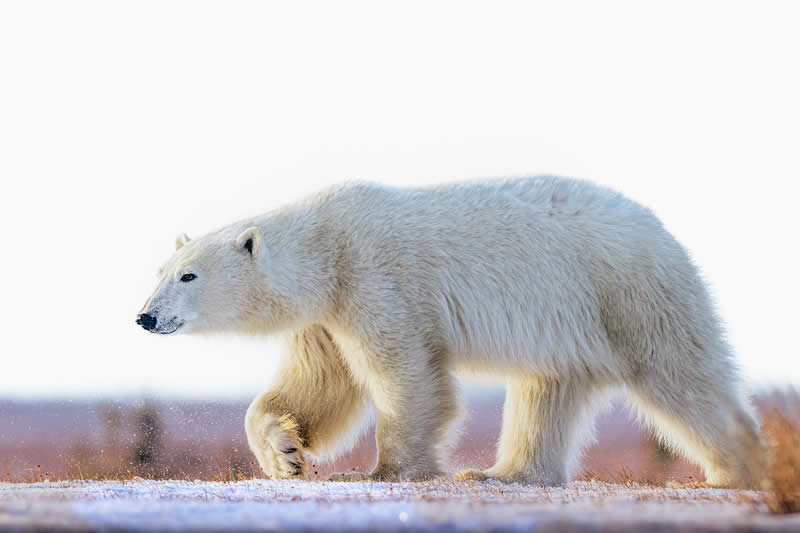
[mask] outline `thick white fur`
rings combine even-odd
[[[688,255],[650,211],[613,191],[586,182],[550,177],[540,177],[407,189],[361,183],[333,188],[303,202],[183,243],[162,272],[162,282],[143,310],[158,316],[167,333],[179,323],[178,331],[237,330],[260,332],[289,331],[290,356],[274,388],[258,397],[248,409],[246,424],[249,443],[265,472],[279,478],[303,473],[303,452],[323,457],[351,446],[368,401],[377,411],[378,457],[373,479],[424,479],[444,473],[446,445],[460,411],[451,373],[458,370],[506,377],[508,385],[497,463],[485,473],[467,472],[462,477],[493,477],[501,480],[556,485],[568,480],[591,426],[598,394],[622,386],[645,418],[670,444],[704,467],[710,484],[752,485],[756,482],[755,455],[759,447],[758,425],[741,390],[737,372],[707,291]],[[199,276],[189,284],[178,281],[187,270]],[[257,244],[250,253],[243,244],[254,236]]]

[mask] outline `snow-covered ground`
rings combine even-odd
[[[47,482],[31,484],[0,483],[0,531],[41,529],[71,531],[171,531],[184,530],[207,531],[379,531],[383,533],[406,530],[443,531],[665,531],[675,530],[732,531],[800,531],[800,517],[768,515],[758,493],[712,489],[672,489],[613,485],[596,482],[574,482],[564,488],[542,488],[486,482],[380,483],[350,483],[252,480],[235,483],[139,480],[127,482]]]

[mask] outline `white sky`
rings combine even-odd
[[[310,191],[346,179],[366,179],[401,185],[490,176],[550,173],[586,178],[612,186],[651,207],[690,250],[710,281],[746,376],[757,383],[800,383],[800,354],[795,333],[799,316],[797,192],[800,175],[800,35],[797,3],[671,2],[502,3],[382,2],[57,2],[12,1],[0,3],[0,129],[2,330],[0,396],[131,394],[237,396],[254,394],[269,382],[278,360],[276,343],[257,339],[151,336],[134,324],[134,316],[154,287],[156,267],[172,253],[175,234],[183,230],[193,236],[293,200]]]

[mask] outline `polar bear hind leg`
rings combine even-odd
[[[593,419],[598,405],[591,401],[598,391],[588,380],[572,379],[556,379],[533,376],[511,378],[507,384],[501,436],[499,441],[496,464],[484,472],[469,470],[456,475],[457,480],[479,480],[491,478],[510,483],[516,482],[549,486],[561,485],[567,482],[578,459],[583,446],[593,433]]]
[[[669,372],[651,374],[644,379],[629,385],[630,396],[642,419],[669,445],[704,468],[708,485],[747,488],[758,488],[762,483],[763,452],[756,418],[743,395],[738,391],[734,380],[724,373],[707,372],[692,366],[675,365]]]

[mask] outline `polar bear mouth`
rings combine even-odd
[[[171,323],[167,325],[167,329],[161,330],[155,332],[162,335],[167,335],[175,333],[179,329],[185,324],[182,322],[174,322],[176,323]]]

